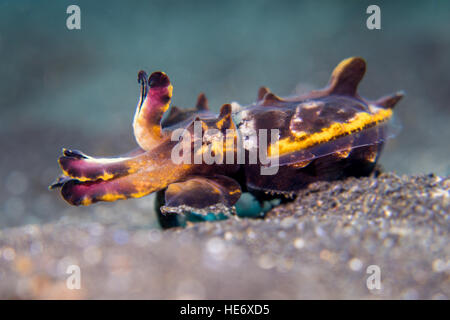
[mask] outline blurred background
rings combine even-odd
[[[445,0],[411,1],[181,1],[13,1],[1,0],[0,5],[0,164],[0,228],[61,220],[86,222],[93,221],[119,225],[124,222],[137,228],[157,227],[151,197],[83,208],[69,207],[56,192],[48,192],[47,187],[60,172],[56,162],[62,147],[76,148],[95,156],[110,156],[125,152],[135,147],[131,124],[138,96],[137,72],[142,69],[148,72],[163,70],[170,76],[174,86],[173,104],[184,107],[192,107],[199,92],[205,92],[213,108],[218,109],[221,104],[232,101],[245,105],[254,101],[258,87],[264,84],[280,96],[324,86],[336,64],[350,56],[362,56],[367,60],[368,70],[360,88],[360,95],[372,99],[403,89],[407,95],[396,108],[396,116],[403,127],[401,133],[387,145],[380,161],[385,170],[405,174],[434,173],[441,175],[449,175],[450,107],[450,2]],[[81,7],[81,30],[67,30],[66,25],[66,9],[71,3]],[[366,9],[372,3],[381,7],[381,30],[368,30],[366,26]]]

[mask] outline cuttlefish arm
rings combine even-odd
[[[145,150],[138,148],[114,158],[96,158],[89,156],[78,150],[72,150],[64,148],[62,150],[63,156],[58,159],[58,162],[62,168],[63,173],[49,186],[50,190],[62,187],[63,184],[68,181],[75,178],[84,181],[100,179],[103,175],[103,179],[108,175],[107,171],[111,172],[111,177],[118,174],[112,170],[112,166],[108,166],[108,164],[116,163],[117,164],[122,160],[137,156],[145,152]]]
[[[167,142],[154,149],[128,158],[97,159],[85,155],[81,156],[79,151],[65,151],[59,162],[65,175],[59,178],[52,188],[61,187],[61,194],[66,201],[73,205],[88,205],[100,201],[114,201],[122,199],[141,197],[166,188],[164,212],[174,212],[174,208],[180,207],[185,211],[189,209],[198,212],[210,212],[215,210],[222,211],[226,208],[230,208],[237,202],[241,195],[241,189],[239,183],[232,179],[223,175],[201,176],[193,175],[195,166],[188,164],[174,164],[170,157],[174,142]]]
[[[105,159],[92,158],[78,152],[66,152],[59,160],[64,176],[59,178],[53,187],[61,187],[61,194],[66,201],[73,205],[88,205],[100,201],[115,201],[120,199],[135,198],[141,197],[165,188],[172,183],[181,180],[191,173],[192,165],[186,164],[176,164],[171,161],[171,152],[175,142],[168,140],[152,150],[130,157]]]
[[[136,110],[133,122],[133,128],[135,137],[138,144],[143,150],[151,150],[160,143],[167,137],[162,131],[161,122],[164,114],[169,108],[172,96],[173,88],[168,76],[162,72],[153,72],[148,79],[146,73],[142,71],[138,75],[138,81],[141,86],[141,92],[139,101]]]
[[[206,214],[215,211],[219,212],[228,211],[239,199],[241,195],[241,189],[239,183],[228,177],[222,175],[206,176],[191,176],[186,181],[178,182],[170,184],[165,192],[165,204],[160,210],[165,213],[172,212],[176,213],[193,212],[202,213]]]

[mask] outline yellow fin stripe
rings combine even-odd
[[[288,137],[280,140],[273,145],[269,146],[268,151],[268,156],[277,155],[276,151],[278,147],[278,155],[282,155],[301,150],[335,139],[341,136],[348,135],[355,132],[363,130],[364,128],[389,119],[392,115],[392,109],[381,109],[374,114],[363,112],[358,113],[350,122],[344,123],[333,123],[331,126],[324,128],[319,132],[311,134],[307,137],[301,136],[301,140]]]

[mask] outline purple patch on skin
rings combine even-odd
[[[120,199],[129,198],[132,194],[136,192],[135,188],[132,182],[127,180],[119,179],[106,181],[102,180],[82,182],[72,179],[64,184],[61,190],[61,194],[66,201],[73,205],[89,204],[101,201],[114,201]],[[109,199],[104,197],[107,195],[112,195]],[[88,201],[87,203],[83,203],[83,200]]]
[[[59,163],[61,167],[70,177],[77,178],[84,178],[90,180],[95,180],[104,176],[112,175],[115,177],[126,175],[128,172],[128,167],[123,161],[115,163],[109,163],[93,162],[85,159],[81,159],[72,157],[63,156],[59,158]]]

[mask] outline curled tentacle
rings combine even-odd
[[[162,117],[169,107],[172,95],[172,86],[168,77],[164,72],[153,72],[146,82],[144,78],[146,76],[144,72],[140,72],[138,76],[138,81],[141,85],[141,97],[134,117],[133,126],[135,138],[140,147],[146,150],[150,150],[160,143],[164,138],[162,131],[161,124]]]

